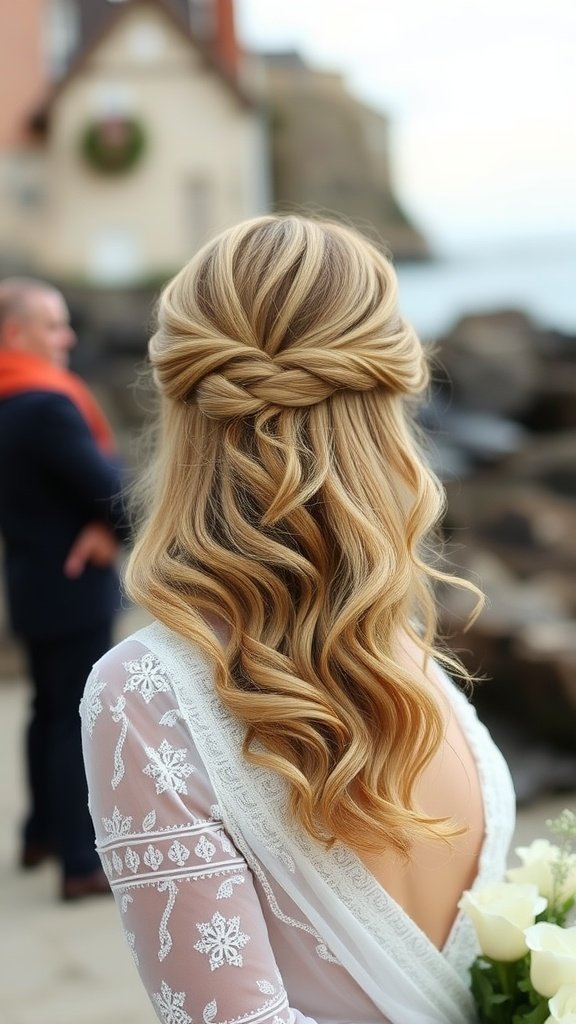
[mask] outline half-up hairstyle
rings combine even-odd
[[[393,848],[405,854],[416,837],[456,835],[462,829],[443,819],[429,819],[414,805],[414,784],[442,741],[443,723],[437,700],[415,674],[398,664],[398,637],[406,633],[424,654],[451,660],[435,651],[436,617],[431,585],[436,581],[459,583],[426,557],[430,536],[443,510],[443,491],[419,454],[410,408],[427,387],[427,357],[413,330],[398,314],[396,278],[391,264],[374,246],[346,227],[294,217],[266,216],[238,225],[205,247],[167,286],[160,300],[157,330],[150,342],[150,359],[161,400],[159,449],[146,498],[147,515],[126,573],[131,596],[166,625],[198,644],[215,664],[215,686],[224,705],[246,725],[245,757],[280,773],[289,783],[293,816],[310,834],[324,843],[339,840],[363,850]],[[215,619],[225,623],[229,640],[221,644],[211,626]]]

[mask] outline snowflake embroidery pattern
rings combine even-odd
[[[164,1024],[192,1024],[192,1019],[183,1008],[185,996],[185,992],[173,992],[166,982],[161,981],[161,992],[153,994],[153,998],[157,1006]]]
[[[176,749],[164,739],[157,750],[151,747],[145,747],[146,753],[150,760],[142,772],[155,780],[157,795],[167,790],[172,790],[178,793],[184,794],[188,792],[185,780],[195,769],[191,764],[185,761],[187,752],[185,748]]]
[[[111,819],[103,816],[102,821],[109,839],[118,839],[130,834],[133,818],[129,816],[124,817],[115,805]]]
[[[89,678],[81,704],[81,713],[86,728],[90,736],[92,736],[96,719],[103,709],[102,703],[100,700],[100,695],[106,686],[106,682],[102,680],[95,674]]]
[[[157,693],[169,691],[170,687],[168,680],[160,665],[159,659],[149,651],[140,659],[134,660],[123,663],[128,675],[123,692],[138,691],[146,703],[150,702]]]
[[[197,924],[196,926],[202,937],[194,946],[197,951],[207,954],[209,958],[210,969],[213,971],[225,965],[242,967],[244,959],[239,951],[250,941],[249,936],[240,931],[240,916],[225,918],[217,911],[212,917],[211,921]]]

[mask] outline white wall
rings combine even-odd
[[[37,258],[45,272],[75,279],[124,282],[170,271],[181,265],[206,238],[241,219],[263,212],[268,202],[268,168],[260,116],[241,101],[163,13],[152,4],[128,11],[54,102],[47,159],[48,197],[39,222]],[[89,119],[115,113],[136,116],[145,128],[149,147],[136,168],[124,175],[105,176],[84,164],[78,142]]]

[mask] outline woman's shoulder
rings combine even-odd
[[[193,642],[176,633],[167,626],[158,620],[152,620],[141,628],[127,635],[111,648],[95,663],[95,667],[103,670],[107,670],[125,662],[134,656],[150,655],[152,660],[171,657],[180,657],[195,658],[200,662],[205,660],[199,647]]]
[[[98,682],[105,685],[109,693],[117,690],[118,694],[137,689],[144,695],[173,688],[173,679],[185,666],[200,669],[206,667],[206,662],[199,648],[192,642],[180,637],[159,621],[155,620],[120,640],[104,654],[94,665],[88,681],[88,685]]]

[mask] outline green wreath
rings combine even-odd
[[[105,174],[121,174],[129,171],[138,163],[146,148],[146,134],[140,122],[133,118],[122,117],[91,122],[83,131],[81,139],[81,149],[84,157],[91,167]]]

